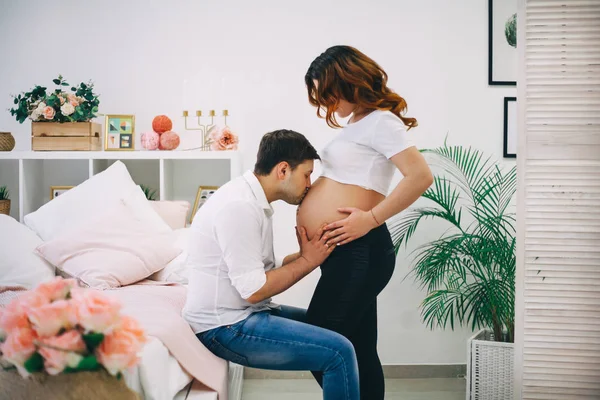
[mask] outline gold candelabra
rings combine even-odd
[[[197,119],[197,127],[188,127],[188,122],[189,112],[186,110],[183,111],[184,125],[186,130],[196,130],[201,132],[202,136],[202,144],[200,148],[202,151],[209,150],[210,146],[210,142],[209,138],[210,130],[215,126],[214,119],[216,115],[215,110],[210,110],[209,113],[208,118],[210,118],[210,123],[206,124],[202,124],[202,120],[203,116],[201,110],[196,110],[195,112]],[[227,126],[227,118],[229,115],[229,113],[226,109],[222,111],[222,115],[224,119],[224,125]]]

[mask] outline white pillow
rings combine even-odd
[[[125,165],[121,161],[117,161],[108,168],[47,203],[34,212],[24,216],[24,223],[41,237],[44,241],[54,239],[66,230],[83,223],[103,210],[110,209],[132,192],[136,187]]]
[[[6,215],[0,214],[0,286],[22,286],[28,289],[32,289],[43,282],[53,279],[55,274],[55,269],[35,252],[36,247],[40,245],[42,241],[34,232],[11,217]]]
[[[151,222],[136,215],[136,210],[126,205],[124,201],[120,201],[112,208],[81,225],[37,247],[38,252],[47,260],[69,275],[96,289],[108,289],[131,284],[144,279],[162,268],[181,253],[181,249],[174,245],[174,235],[167,226],[167,231],[157,227]]]
[[[150,224],[158,231],[165,233],[172,232],[172,229],[169,225],[155,210],[152,206],[153,201],[148,201],[140,186],[136,186],[132,191],[127,194],[123,199],[124,204],[130,209],[131,209],[135,218]]]
[[[157,281],[183,284],[187,286],[189,277],[187,263],[190,233],[190,228],[182,228],[172,231],[175,239],[175,246],[182,250],[182,252],[162,269],[153,274],[149,279]]]
[[[188,201],[150,201],[149,204],[172,229],[176,229],[185,228],[187,219],[187,216],[191,206]]]

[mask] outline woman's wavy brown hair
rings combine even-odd
[[[388,110],[399,117],[409,129],[417,126],[417,119],[405,117],[401,115],[406,111],[407,105],[405,100],[387,86],[388,77],[385,71],[374,61],[353,47],[347,46],[335,46],[328,49],[312,62],[305,76],[305,82],[308,90],[309,102],[317,108],[317,116],[323,118],[322,111],[325,107],[326,113],[325,119],[330,127],[341,127],[337,122],[334,114],[339,105],[339,100],[342,99],[354,104],[366,110]],[[318,86],[313,82],[317,80]]]

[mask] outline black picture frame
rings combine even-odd
[[[488,0],[488,84],[494,86],[516,86],[516,76],[514,81],[512,80],[495,80],[494,75],[494,7],[494,1],[498,1],[503,2],[508,0]]]
[[[504,113],[503,136],[503,156],[506,158],[516,158],[517,156],[516,149],[514,153],[511,149],[515,149],[517,145],[516,141],[517,141],[518,130],[511,135],[510,128],[510,117],[509,112],[510,114],[509,106],[511,101],[516,103],[517,99],[516,97],[504,97]],[[516,122],[516,109],[515,112],[515,120],[512,128],[516,130],[517,129]]]

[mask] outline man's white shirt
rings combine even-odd
[[[233,324],[246,318],[254,312],[266,310],[274,306],[269,298],[255,305],[245,301],[266,283],[266,272],[275,267],[272,218],[274,211],[268,201],[260,183],[251,170],[243,175],[227,183],[214,193],[197,212],[191,225],[190,238],[187,262],[189,270],[189,282],[186,302],[182,314],[196,334],[221,326]]]

